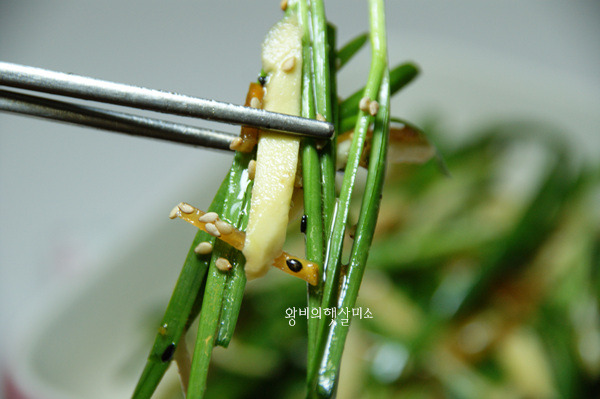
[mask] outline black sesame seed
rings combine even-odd
[[[259,75],[258,80],[259,84],[262,86],[264,86],[267,82],[267,77],[264,75]]]
[[[302,268],[303,266],[301,262],[295,259],[289,259],[285,261],[289,269],[294,272],[299,272]]]
[[[161,356],[161,361],[163,362],[167,362],[171,360],[174,354],[175,350],[176,347],[174,343],[170,343],[164,351]]]
[[[301,233],[306,233],[307,225],[307,215],[303,215],[301,221],[300,227]]]

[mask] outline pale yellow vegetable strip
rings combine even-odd
[[[278,133],[265,131],[260,133],[257,154],[256,171],[252,193],[251,206],[245,244],[243,251],[246,261],[245,271],[248,279],[253,279],[264,275],[275,257],[281,253],[285,239],[288,222],[288,217],[299,155],[299,139]],[[302,60],[301,31],[294,17],[286,17],[270,30],[263,44],[262,60],[264,70],[267,74],[263,104],[265,110],[293,115],[300,115],[301,78]]]

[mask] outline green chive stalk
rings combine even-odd
[[[335,304],[334,291],[337,284],[342,247],[353,189],[368,129],[372,121],[372,116],[368,113],[360,110],[354,132],[353,140],[350,148],[347,165],[345,170],[334,220],[333,229],[328,244],[328,256],[326,260],[326,275],[324,293],[322,305],[325,309]],[[380,19],[377,13],[383,14],[383,2],[376,0],[371,0],[371,22],[373,31],[371,35],[373,58],[368,80],[364,93],[365,97],[375,100],[378,96],[379,89],[387,64],[385,44],[385,34],[382,14]]]
[[[161,323],[157,327],[158,331],[146,364],[131,398],[135,399],[150,398],[158,385],[170,364],[170,359],[163,360],[163,355],[169,346],[179,342],[197,315],[203,294],[205,279],[210,259],[208,256],[197,255],[194,251],[195,247],[201,242],[206,241],[214,243],[215,239],[206,232],[199,231],[194,238]],[[229,177],[232,172],[231,170],[220,187],[208,211],[220,213],[228,187]]]
[[[313,48],[313,69],[315,104],[317,114],[336,125],[332,104],[337,101],[337,93],[333,92],[330,63],[330,51],[328,33],[328,27],[322,0],[312,0],[311,5],[311,13]],[[326,233],[331,223],[335,201],[335,164],[337,141],[335,136],[326,143],[320,154],[321,170],[322,174],[323,220]]]
[[[342,286],[343,290],[339,292],[340,283],[348,279],[341,272],[341,256],[352,194],[368,130],[374,118],[367,112],[359,110],[340,193],[335,212],[332,231],[327,244],[327,256],[325,262],[325,281],[321,309],[336,308],[343,303],[352,302],[353,293],[357,293],[362,275],[362,271],[351,281],[352,287]],[[370,0],[370,14],[372,61],[368,79],[363,95],[373,101],[377,99],[381,101],[377,137],[377,148],[369,173],[370,184],[376,188],[382,182],[385,165],[385,147],[387,143],[387,133],[389,118],[389,82],[386,77],[384,93],[380,94],[382,80],[387,76],[387,53],[385,33],[384,6],[382,0]],[[337,322],[333,320],[332,328],[328,329],[329,320],[324,317],[319,321],[317,353],[320,357],[318,370],[311,369],[309,378],[310,390],[308,394],[312,397],[331,397],[335,391],[346,331],[336,328]],[[374,228],[380,199],[380,189],[374,200],[369,193],[363,200],[362,222],[358,226],[363,230],[357,230],[358,244],[355,248],[364,252],[359,257],[353,250],[352,267],[363,269],[372,236],[368,229]],[[331,334],[340,334],[339,340]],[[373,167],[381,170],[372,171]],[[351,296],[345,297],[350,292]]]
[[[387,148],[389,136],[389,100],[390,96],[389,77],[387,73],[382,83],[378,99],[380,107],[374,124],[367,180],[354,240],[346,276],[342,281],[338,302],[338,309],[353,309],[356,301],[364,272],[369,251],[373,238],[384,183]],[[317,385],[318,392],[326,392],[328,396],[332,396],[336,389],[343,350],[350,324],[346,323],[340,323],[336,317],[332,322],[321,362],[321,368]]]
[[[245,261],[243,256],[239,252],[223,242],[217,241],[213,249],[200,317],[198,332],[192,361],[190,377],[187,395],[191,398],[199,398],[203,396],[206,389],[207,374],[221,318],[221,311],[224,302],[241,300],[238,295],[228,299],[224,297],[228,275],[233,271],[223,271],[218,269],[216,265],[217,258],[222,257],[230,261],[234,269],[243,269]],[[228,221],[238,229],[243,227],[247,222],[248,196],[251,191],[251,185],[247,175],[247,167],[251,158],[249,155],[236,152],[232,172],[229,176],[228,189],[222,211],[221,218]],[[239,304],[233,307],[239,311]],[[231,295],[237,291],[227,291]],[[229,325],[230,321],[225,321],[224,325]],[[240,192],[247,195],[240,196]],[[237,313],[233,317],[237,320]]]
[[[242,267],[235,267],[230,272],[226,280],[220,319],[218,328],[218,332],[214,346],[221,346],[227,348],[233,336],[240,310],[246,283],[246,278],[245,273]],[[243,261],[243,255],[238,252],[233,255],[235,264],[241,264]],[[242,229],[246,228],[243,225]]]
[[[219,323],[218,333],[216,338],[215,345],[224,347],[228,347],[233,335],[239,314],[246,284],[246,277],[243,266],[246,260],[240,251],[232,251],[231,257],[232,263],[239,266],[233,268],[226,276],[226,281],[223,295],[223,299]],[[247,154],[236,153],[234,161],[234,166],[239,162],[239,167],[235,170],[239,173],[230,175],[230,190],[229,194],[230,208],[231,222],[237,217],[237,223],[233,223],[240,230],[246,230],[250,208],[250,201],[253,184],[253,181],[249,180],[247,168],[252,156]]]
[[[306,258],[318,264],[323,265],[323,257],[324,239],[323,235],[324,227],[322,216],[322,201],[321,166],[315,140],[311,139],[304,139],[302,146],[302,168],[304,199],[304,204],[306,219]],[[316,115],[313,82],[313,65],[310,61],[313,56],[313,45],[311,37],[311,29],[308,5],[306,1],[299,1],[298,6],[298,13],[302,34],[303,56],[301,113],[303,117],[315,119]],[[317,320],[309,318],[307,325],[307,344],[308,360],[315,351],[316,343]],[[320,306],[321,281],[316,287],[308,285],[308,303],[309,311]]]
[[[225,289],[226,275],[216,267],[216,259],[214,256],[211,260],[202,308],[200,315],[199,327],[193,356],[187,395],[192,398],[199,398],[203,396],[206,388],[206,383],[209,365],[216,337],[216,332],[218,327]],[[232,255],[225,244],[219,241],[215,243],[214,250],[219,252],[225,256]]]

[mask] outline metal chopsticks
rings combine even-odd
[[[184,124],[108,110],[87,106],[58,101],[4,90],[0,90],[0,111],[15,113],[38,117],[122,133],[140,137],[146,137],[195,146],[228,150],[232,140],[238,136],[233,134],[200,128]]]
[[[194,117],[221,122],[258,127],[323,139],[328,139],[333,133],[333,124],[294,116],[268,112],[263,110],[178,94],[95,79],[86,77],[4,62],[0,62],[0,85],[94,101],[190,117]],[[150,137],[183,143],[224,149],[228,147],[234,135],[202,129],[186,125],[75,104],[67,103],[4,90],[0,90],[0,110],[36,116],[110,130],[140,136]]]

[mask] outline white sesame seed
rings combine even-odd
[[[195,247],[194,252],[197,254],[205,255],[211,253],[213,248],[212,244],[209,242],[201,242]]]
[[[250,107],[255,108],[261,108],[262,104],[261,100],[260,100],[256,97],[252,97],[250,101]]]
[[[179,206],[175,206],[170,212],[169,214],[169,218],[172,219],[176,218],[178,213],[180,212]]]
[[[379,103],[376,101],[371,101],[369,105],[369,111],[370,115],[374,116],[378,113],[379,107]]]
[[[205,223],[211,223],[215,222],[218,218],[218,214],[214,212],[209,212],[199,217],[199,221]]]
[[[250,180],[254,180],[256,169],[256,162],[255,160],[251,160],[248,165],[248,177]]]
[[[288,6],[288,0],[282,0],[280,4],[281,9],[282,11],[286,11],[286,10]]]
[[[217,220],[215,224],[216,227],[220,233],[225,235],[230,234],[233,232],[233,227],[228,223],[224,221],[220,220]]]
[[[369,97],[362,97],[359,103],[359,109],[364,112],[369,112],[369,108],[371,101]]]
[[[284,60],[282,64],[281,65],[281,69],[285,72],[290,72],[294,69],[296,62],[296,58],[293,56],[291,56]]]
[[[222,236],[221,235],[215,224],[211,223],[206,223],[205,226],[206,231],[213,236],[218,237]]]
[[[194,212],[194,207],[186,203],[183,203],[183,202],[179,204],[178,207],[183,213],[189,214],[193,212]]]
[[[229,148],[232,150],[235,150],[239,149],[243,142],[241,138],[239,137],[235,137],[230,144]]]
[[[228,271],[232,269],[232,265],[231,264],[227,259],[223,258],[218,258],[215,263],[216,266],[219,270],[224,271]]]
[[[319,113],[317,113],[316,116],[316,120],[320,121],[325,122],[327,121],[325,117]]]

